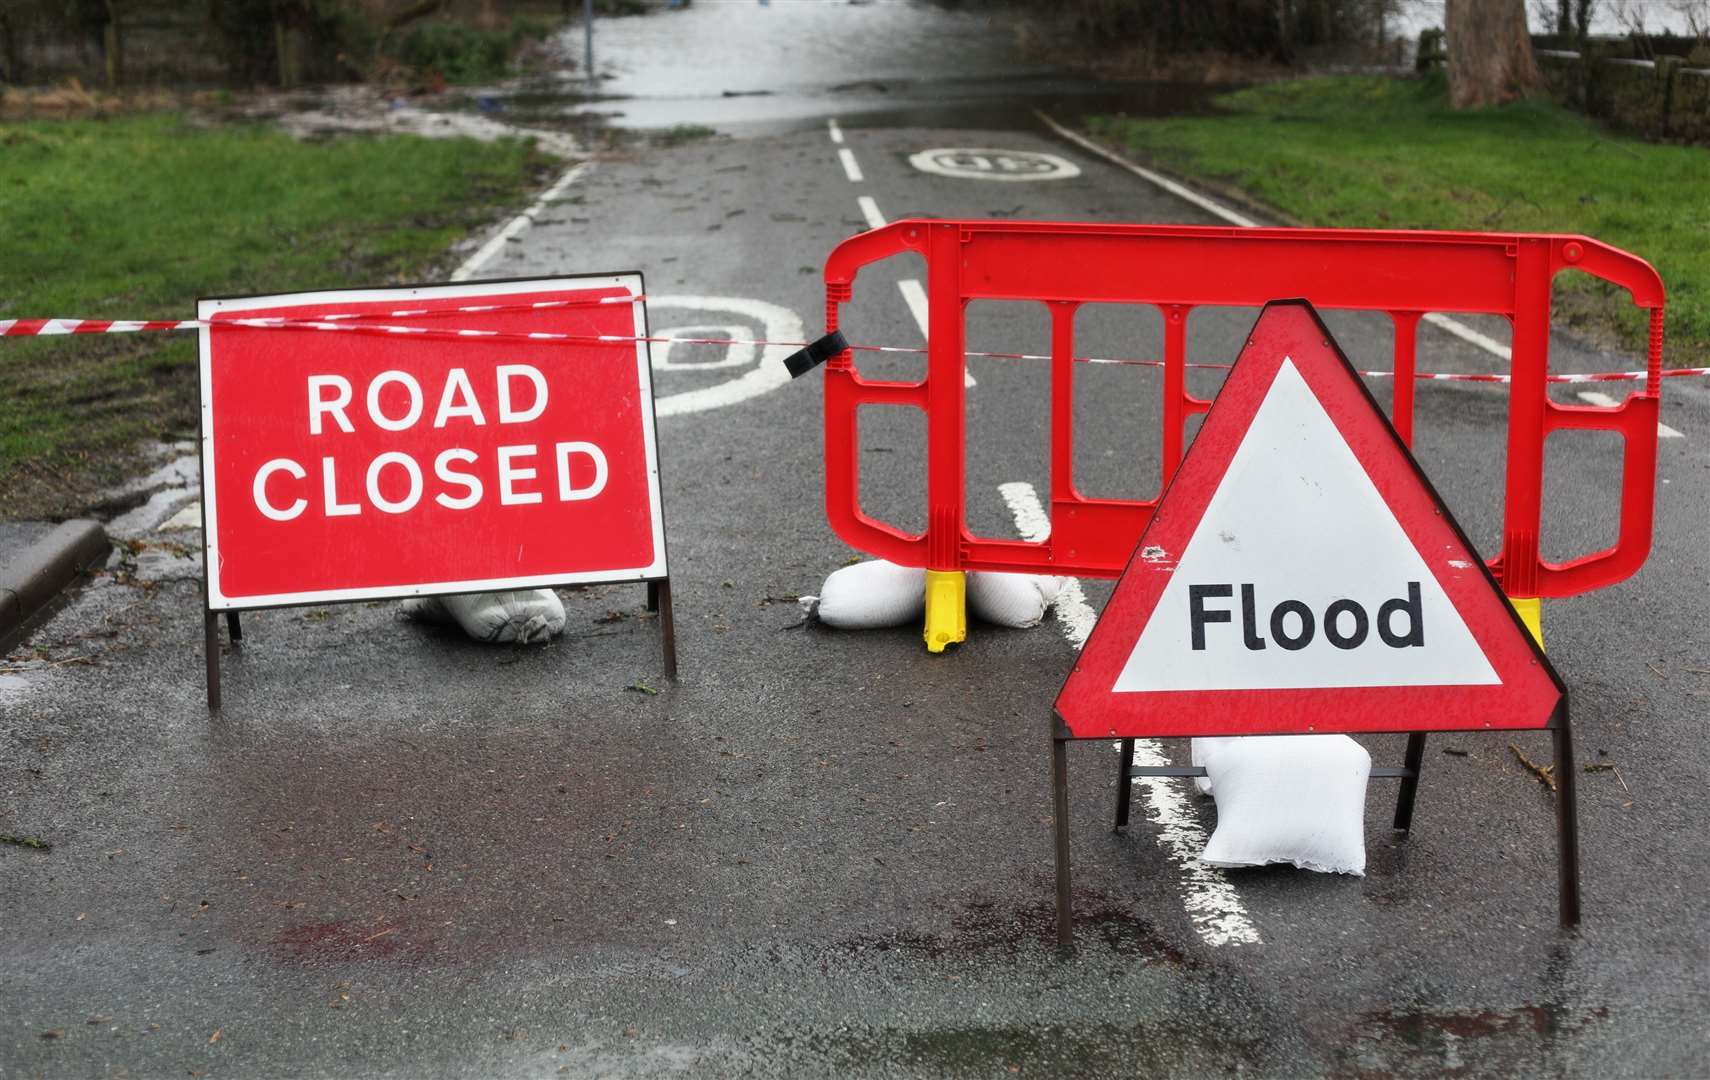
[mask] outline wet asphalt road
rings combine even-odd
[[[736,404],[661,419],[660,438],[684,679],[667,687],[639,586],[565,591],[568,632],[548,648],[484,647],[400,620],[391,603],[255,613],[226,665],[226,710],[211,720],[202,705],[199,602],[194,533],[147,534],[146,549],[78,595],[0,676],[0,830],[51,840],[51,852],[0,845],[0,1077],[509,1076],[1701,1075],[1710,1037],[1710,864],[1706,860],[1706,456],[1710,401],[1700,387],[1668,386],[1663,419],[1686,437],[1662,442],[1657,540],[1648,566],[1628,583],[1544,609],[1551,656],[1571,688],[1581,758],[1620,767],[1581,778],[1586,925],[1576,936],[1555,929],[1552,798],[1493,735],[1433,737],[1412,837],[1391,839],[1389,788],[1374,782],[1367,810],[1368,873],[1361,880],[1274,869],[1224,874],[1259,942],[1213,945],[1188,912],[1194,887],[1141,801],[1127,836],[1109,834],[1113,755],[1099,742],[1070,748],[1080,952],[1064,959],[1052,948],[1046,714],[1074,652],[1055,620],[1025,632],[976,626],[959,650],[929,658],[915,628],[847,635],[801,625],[793,601],[851,556],[822,518],[817,377]],[[842,122],[865,179],[849,181],[822,119],[782,133],[737,133],[602,160],[486,274],[645,270],[654,328],[732,326],[776,334],[780,307],[816,335],[824,300],[817,269],[833,244],[865,226],[861,194],[885,215],[1205,222],[1200,212],[1045,134],[1021,113],[1005,128],[930,127],[888,114]],[[1025,481],[1047,492],[1039,370],[996,359],[971,366],[968,518],[977,533],[1016,535],[998,484]],[[1496,537],[1503,400],[1491,387],[1437,384],[1420,390],[1419,457],[1478,544]],[[1144,372],[1094,368],[1076,479],[1096,493],[1147,493],[1156,427]],[[1619,459],[1594,440],[1553,450],[1546,551],[1572,553],[1607,543]],[[865,429],[871,512],[906,524],[921,508],[918,419],[877,416]],[[1074,180],[1005,185],[921,174],[907,156],[940,145],[1059,153],[1083,169]],[[844,322],[860,340],[910,345],[921,338],[895,281],[919,274],[907,266],[863,275]],[[971,313],[972,347],[1041,350],[1043,314],[1023,309]],[[1191,329],[1198,359],[1224,359],[1254,313],[1211,312]],[[1427,329],[1421,368],[1489,371],[1491,357]],[[1346,352],[1382,367],[1388,340],[1368,319],[1331,319]],[[1136,354],[1155,325],[1089,326],[1086,348]],[[1567,371],[1638,366],[1562,338],[1554,355]],[[659,372],[661,400],[741,371]],[[1209,830],[1216,810],[1182,788],[1190,818]],[[1374,757],[1396,764],[1400,738],[1375,738]],[[1512,741],[1542,761],[1548,740],[1523,734]],[[1109,586],[1084,583],[1095,610]]]

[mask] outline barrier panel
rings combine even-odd
[[[829,360],[825,374],[826,505],[829,522],[843,540],[876,556],[929,571],[926,641],[932,652],[964,637],[960,571],[983,570],[1109,577],[1119,575],[1158,501],[1084,497],[1073,481],[1073,376],[1076,310],[1087,303],[1152,305],[1163,315],[1161,481],[1168,481],[1182,458],[1187,423],[1211,405],[1186,389],[1186,324],[1194,308],[1211,305],[1257,307],[1277,298],[1304,297],[1318,309],[1381,312],[1395,324],[1393,423],[1405,443],[1412,444],[1417,326],[1431,312],[1501,315],[1512,325],[1502,542],[1489,567],[1536,635],[1538,598],[1571,596],[1620,581],[1641,567],[1651,547],[1665,295],[1659,275],[1645,260],[1586,237],[1570,235],[923,220],[903,220],[847,239],[832,251],[825,265],[827,333],[838,331],[840,312],[862,267],[902,253],[917,253],[927,263],[928,371],[918,382],[862,378],[847,348]],[[966,305],[973,300],[1038,301],[1050,311],[1050,535],[1038,542],[975,537],[964,517]],[[1616,406],[1562,405],[1546,396],[1552,280],[1572,268],[1623,288],[1650,317],[1644,385]],[[1539,555],[1545,439],[1562,430],[1614,431],[1624,444],[1618,537],[1611,547],[1554,564]],[[867,515],[860,506],[858,409],[864,405],[911,405],[927,413],[927,526],[913,535]]]

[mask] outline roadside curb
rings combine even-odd
[[[110,551],[111,543],[102,525],[95,520],[76,519],[63,522],[41,539],[14,554],[0,556],[0,641],[6,641],[24,624],[49,604],[90,565],[103,558]]]

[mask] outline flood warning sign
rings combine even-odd
[[[1268,305],[1169,487],[1057,701],[1057,714],[1074,738],[1545,727],[1563,687],[1475,552],[1309,304],[1291,300]]]

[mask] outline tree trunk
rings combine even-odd
[[[1582,49],[1589,39],[1589,24],[1595,0],[1575,0],[1576,19],[1574,28],[1575,40]]]
[[[106,81],[109,88],[118,88],[124,81],[124,51],[123,36],[121,28],[119,6],[116,0],[107,0],[106,5],[107,20],[103,28],[103,47],[105,66]]]
[[[23,68],[17,30],[13,22],[12,13],[8,10],[0,10],[0,83],[21,83],[23,79]]]
[[[1445,53],[1451,106],[1458,108],[1483,106],[1514,100],[1541,83],[1526,24],[1525,0],[1447,0],[1445,8]]]

